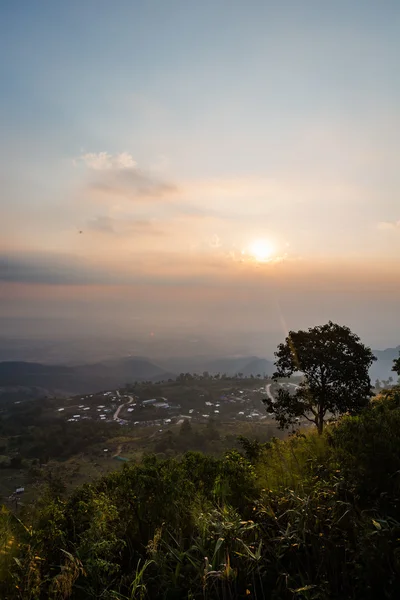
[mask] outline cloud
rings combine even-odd
[[[99,216],[92,219],[87,222],[87,228],[94,231],[105,233],[115,233],[114,221],[116,221],[110,217],[104,216]]]
[[[230,290],[247,290],[254,297],[278,293],[284,293],[313,292],[334,294],[341,293],[349,294],[370,293],[374,281],[374,291],[379,288],[379,293],[400,294],[399,266],[394,264],[394,268],[382,270],[381,263],[365,265],[362,269],[358,263],[344,262],[340,264],[335,262],[317,264],[310,262],[289,259],[260,264],[243,261],[236,257],[229,257],[221,253],[210,255],[199,253],[184,256],[180,253],[164,251],[129,254],[122,260],[95,262],[76,255],[56,254],[51,252],[33,253],[12,252],[0,254],[0,281],[6,283],[51,286],[83,286],[87,288],[101,286],[106,290],[123,286],[125,290],[140,285],[149,285],[147,298],[161,297],[155,290],[159,287],[174,289],[179,300],[180,289],[197,289],[202,295],[207,290],[219,290],[221,297],[228,298],[231,294]],[[2,290],[8,287],[3,284]]]
[[[105,286],[134,285],[142,283],[153,285],[163,285],[172,286],[180,284],[206,283],[213,274],[218,263],[208,263],[201,257],[187,259],[176,253],[154,252],[139,254],[124,261],[117,261],[99,264],[77,256],[45,252],[30,253],[14,252],[16,253],[0,254],[0,281],[8,283],[19,283],[45,285],[58,285],[87,286],[100,285]]]
[[[19,252],[0,254],[0,281],[10,283],[19,283],[45,285],[83,285],[87,286],[100,285],[104,286],[145,284],[166,286],[187,285],[212,285],[223,286],[236,283],[238,277],[252,277],[252,268],[246,273],[238,269],[234,260],[222,254],[209,256],[199,253],[188,256],[176,252],[154,251],[129,256],[124,260],[117,260],[98,263],[76,256],[49,252],[25,253]]]
[[[140,169],[131,154],[124,152],[114,155],[107,152],[91,153],[81,155],[72,162],[77,167],[83,165],[90,174],[87,188],[96,199],[109,199],[115,196],[123,197],[128,200],[153,199],[159,199],[175,193],[177,189],[177,185],[161,180],[158,176]]]
[[[89,183],[88,188],[92,193],[110,196],[116,195],[121,196],[129,200],[152,199],[161,199],[177,192],[177,186],[167,182],[161,181],[156,177],[150,174],[145,173],[136,168],[134,169],[128,169],[100,172],[98,177],[92,179]]]
[[[21,253],[13,253],[15,254],[0,255],[0,281],[39,284],[75,284],[79,285],[84,284],[104,283],[105,279],[101,271],[93,267],[80,258],[66,255],[49,253],[36,253],[28,255]]]
[[[90,286],[119,286],[132,285],[145,282],[156,283],[170,283],[156,274],[150,274],[147,268],[148,264],[139,256],[122,265],[117,261],[105,264],[91,261],[78,256],[48,252],[40,252],[27,254],[19,252],[4,254],[0,254],[0,282],[9,283],[17,283],[43,285]],[[171,278],[171,283],[175,282]]]
[[[216,234],[214,234],[211,238],[209,242],[210,248],[220,248],[222,245],[221,241],[218,235]]]
[[[396,220],[398,221],[391,221],[393,222],[387,221],[383,221],[378,223],[378,229],[383,230],[391,230],[400,229],[400,220]]]
[[[243,215],[232,212],[228,212],[218,211],[213,208],[206,205],[202,205],[186,202],[170,202],[169,206],[171,213],[181,218],[204,221],[206,220],[210,220],[230,222],[235,220],[243,222]],[[190,189],[187,195],[190,196]]]
[[[125,219],[117,219],[107,216],[97,216],[87,222],[87,228],[92,231],[120,236],[129,235],[142,235],[161,236],[165,235],[166,232],[156,227],[153,221],[149,220]]]
[[[80,156],[74,162],[75,165],[82,163],[89,169],[97,171],[121,170],[128,169],[133,169],[137,167],[137,163],[130,154],[125,152],[114,155],[112,155],[106,152],[101,152],[97,153],[87,153]]]

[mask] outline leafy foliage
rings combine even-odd
[[[400,351],[399,353],[399,357],[393,361],[393,364],[392,371],[396,372],[399,377],[400,377]]]
[[[383,502],[386,510],[386,497],[400,497],[400,455],[397,450],[400,446],[400,385],[384,392],[373,401],[373,407],[359,416],[351,418],[345,417],[341,422],[339,427],[332,428],[329,433],[329,441],[335,448],[345,476],[350,478],[356,484],[357,492],[363,503],[368,497]]]
[[[348,412],[354,415],[367,405],[372,394],[368,370],[375,358],[370,349],[363,345],[358,337],[347,327],[335,324],[330,321],[328,324],[311,328],[307,331],[289,332],[285,342],[280,344],[276,353],[276,371],[273,378],[289,377],[296,372],[303,372],[304,378],[292,394],[286,389],[279,389],[276,402],[269,398],[264,400],[268,411],[274,414],[281,428],[285,428],[295,424],[298,417],[303,417],[316,425],[321,434],[327,415],[335,416]]]

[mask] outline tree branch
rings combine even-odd
[[[316,423],[315,419],[310,419],[309,416],[308,418],[306,414],[301,415],[308,420],[310,422],[316,424]],[[317,416],[316,414],[315,416]]]

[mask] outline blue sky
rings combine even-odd
[[[323,318],[353,319],[358,327],[378,311],[384,313],[381,330],[390,333],[393,295],[400,301],[396,277],[400,274],[400,233],[399,170],[400,80],[397,62],[400,54],[400,4],[396,1],[203,1],[87,1],[2,2],[0,17],[0,159],[0,177],[4,215],[0,227],[0,276],[7,291],[0,307],[0,315],[31,314],[33,319],[50,306],[63,315],[66,309],[54,288],[63,285],[72,305],[86,281],[85,295],[93,302],[94,286],[131,300],[121,312],[123,320],[143,284],[151,297],[159,285],[170,287],[171,307],[187,286],[198,287],[198,304],[187,298],[178,312],[194,323],[194,313],[216,311],[220,303],[231,316],[227,329],[242,319],[243,301],[235,304],[230,293],[216,300],[211,289],[271,288],[279,298],[287,293],[287,280],[301,296],[321,271],[343,300],[327,299],[323,287],[313,290]],[[288,306],[285,317],[290,326],[309,324],[314,312]],[[379,280],[383,294],[379,305],[364,295],[376,293],[371,282]],[[271,249],[269,256],[254,255],[260,245]],[[254,315],[264,314],[264,306],[254,299]],[[349,288],[349,281],[357,281],[362,298]],[[278,316],[273,310],[264,328],[271,327]],[[147,319],[145,301],[139,312],[145,324]],[[170,308],[171,323],[177,315]]]

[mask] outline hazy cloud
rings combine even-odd
[[[100,264],[77,256],[49,252],[33,253],[17,253],[0,254],[0,282],[19,283],[46,285],[130,285],[140,283],[171,286],[180,285],[231,286],[256,277],[255,282],[258,277],[254,269],[249,269],[246,274],[240,270],[234,260],[222,254],[212,257],[197,253],[188,257],[176,252],[156,251],[136,254],[122,260]],[[103,227],[110,225],[105,221]]]
[[[16,253],[11,255],[0,255],[0,281],[39,284],[74,285],[106,283],[109,278],[99,269],[87,263],[80,258],[66,255],[47,253],[39,253],[26,255],[22,253]]]
[[[122,236],[125,235],[143,235],[160,236],[165,235],[165,232],[156,226],[154,222],[150,220],[124,219],[118,219],[107,216],[98,216],[86,222],[88,229],[97,232]]]
[[[396,220],[398,221],[391,221],[393,222],[387,221],[383,221],[378,223],[378,228],[381,230],[391,230],[400,229],[400,220]]]
[[[220,248],[222,245],[221,241],[218,235],[216,234],[214,234],[211,238],[209,242],[210,248]]]
[[[78,307],[89,298],[91,315],[99,307],[105,298],[110,297],[110,315],[123,326],[124,317],[118,310],[118,298],[131,299],[130,309],[138,301],[142,302],[144,314],[149,321],[156,317],[165,323],[165,314],[170,319],[171,311],[180,316],[184,314],[196,320],[200,310],[204,312],[205,323],[209,323],[209,317],[214,318],[219,326],[222,317],[231,328],[254,319],[254,323],[264,323],[266,302],[275,302],[278,298],[286,300],[281,309],[288,315],[299,315],[299,310],[307,312],[309,318],[315,318],[315,310],[324,311],[318,319],[322,321],[335,314],[340,298],[347,315],[350,298],[354,303],[353,313],[358,314],[360,304],[370,298],[387,297],[391,303],[393,315],[397,309],[400,290],[399,268],[382,271],[382,264],[366,265],[361,270],[358,264],[316,264],[288,261],[259,265],[228,260],[222,256],[214,259],[195,255],[183,258],[179,253],[156,252],[149,255],[128,256],[123,264],[119,261],[100,265],[75,256],[47,253],[28,254],[18,253],[0,254],[0,280],[2,284],[2,305],[18,286],[4,284],[27,284],[21,293],[21,304],[24,314],[29,311],[34,297],[41,298],[40,306],[45,306],[49,296],[59,293],[58,300],[62,306]],[[68,291],[57,286],[71,286]],[[84,286],[84,294],[79,290],[78,286]],[[9,303],[9,310],[13,310],[13,304]],[[86,328],[86,320],[81,325]]]
[[[117,195],[128,200],[153,199],[160,199],[177,192],[177,185],[161,180],[158,175],[139,169],[131,154],[125,152],[113,155],[105,152],[83,154],[74,161],[75,166],[84,165],[91,174],[87,186],[92,195],[112,198]]]
[[[130,201],[151,200],[158,200],[163,199],[177,192],[177,186],[173,184],[159,180],[158,178],[149,173],[145,173],[135,168],[130,169],[126,169],[106,171],[97,171],[97,177],[91,179],[88,185],[89,191],[96,196],[112,199],[113,196],[118,196]]]
[[[117,262],[105,265],[92,262],[76,256],[42,252],[30,254],[18,253],[0,255],[0,281],[10,283],[19,283],[45,285],[84,285],[88,286],[99,285],[107,286],[120,285],[134,285],[140,283],[173,286],[180,284],[206,284],[209,279],[213,279],[213,272],[218,264],[208,264],[200,257],[189,262],[178,254],[172,253],[156,252],[144,255],[140,254],[122,264]]]
[[[92,219],[87,222],[87,228],[94,231],[105,233],[115,233],[114,221],[116,221],[110,217],[104,216],[99,216]]]
[[[98,171],[120,170],[127,169],[132,169],[137,167],[137,163],[130,154],[125,152],[114,155],[112,155],[106,152],[101,152],[97,153],[87,153],[82,155],[73,162],[76,164],[84,164],[87,168]]]

